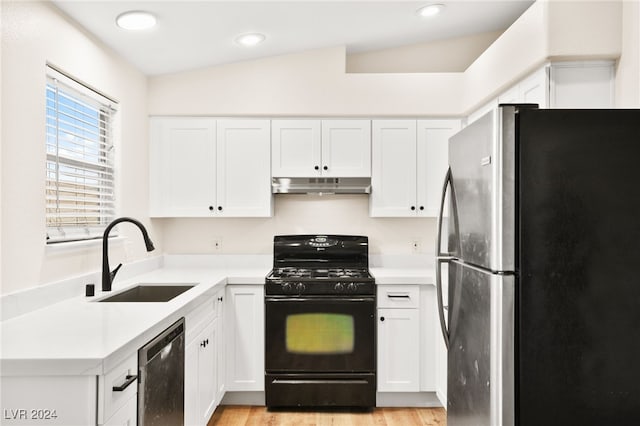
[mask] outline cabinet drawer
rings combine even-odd
[[[419,308],[419,286],[413,285],[382,285],[377,287],[377,304],[379,308]]]
[[[131,399],[136,400],[137,396],[137,390],[138,358],[136,352],[116,367],[100,378],[100,391],[103,395],[102,414],[102,420],[110,419],[112,415],[128,403]],[[121,390],[113,390],[118,387]]]

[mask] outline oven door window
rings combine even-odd
[[[336,313],[299,313],[289,315],[286,320],[285,341],[287,353],[310,355],[348,354],[353,352],[355,335],[353,315]]]
[[[371,299],[338,299],[286,298],[266,301],[266,351],[265,367],[268,372],[310,372],[314,371],[337,372],[373,371],[375,364],[375,301]]]

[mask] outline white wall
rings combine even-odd
[[[358,53],[348,54],[346,58],[346,73],[409,73],[462,72],[476,59],[502,34],[502,30],[461,37],[380,50]]]
[[[149,78],[149,115],[252,115],[275,116],[362,115],[396,116],[433,114],[439,116],[456,114],[460,111],[461,83],[462,74],[457,73],[401,74],[345,74],[345,47],[335,47],[224,65],[187,72]]]
[[[45,64],[50,63],[88,84],[99,89],[120,102],[120,129],[117,147],[119,185],[118,200],[121,214],[135,216],[148,223],[147,213],[148,171],[147,160],[146,77],[121,59],[62,15],[48,2],[11,2],[1,1],[2,16],[2,91],[1,96],[2,112],[1,203],[2,207],[1,272],[1,293],[4,294],[85,273],[99,270],[101,249],[98,243],[89,249],[69,250],[51,250],[45,246],[44,197],[45,131]],[[112,263],[135,260],[147,255],[137,229],[128,229],[125,224],[122,228],[123,234],[132,236],[125,243],[113,248]]]
[[[322,195],[284,194],[275,196],[275,215],[271,218],[225,219],[163,219],[153,220],[163,225],[164,247],[166,252],[172,254],[216,253],[225,254],[270,254],[273,250],[273,236],[287,234],[346,234],[365,235],[369,237],[370,254],[413,254],[412,241],[420,241],[419,254],[432,254],[434,250],[436,220],[431,218],[410,219],[388,218],[368,218],[368,195]],[[219,250],[214,250],[214,241],[219,241],[221,245]]]

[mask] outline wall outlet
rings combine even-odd
[[[422,251],[422,242],[419,240],[413,240],[411,244],[413,253],[421,253]]]
[[[221,237],[212,237],[211,244],[212,249],[216,252],[220,252],[222,249],[222,241]]]

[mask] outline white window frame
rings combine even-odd
[[[45,97],[46,110],[45,133],[45,220],[47,244],[95,239],[101,238],[105,228],[116,216],[116,195],[114,132],[114,123],[117,110],[117,103],[93,89],[47,65]]]

